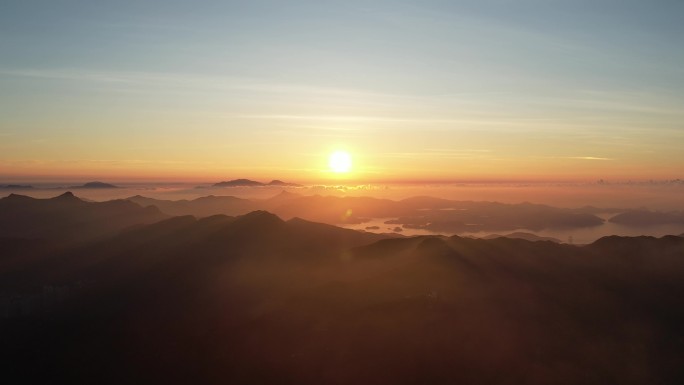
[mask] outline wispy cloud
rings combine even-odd
[[[216,162],[196,161],[157,160],[127,159],[21,159],[17,160],[6,160],[0,161],[0,163],[9,166],[44,165],[85,165],[98,166],[96,165],[117,166],[158,165],[196,165],[206,165],[215,163]]]
[[[681,98],[674,94],[663,95],[662,92],[616,92],[601,90],[565,90],[560,94],[526,95],[522,99],[519,93],[500,91],[466,91],[454,93],[429,94],[413,92],[395,93],[370,89],[350,88],[312,84],[300,84],[265,78],[184,73],[126,71],[80,68],[52,68],[32,69],[0,68],[0,76],[56,80],[73,82],[106,84],[119,92],[144,92],[160,89],[177,92],[247,92],[285,96],[292,100],[299,99],[336,104],[374,106],[381,106],[393,109],[398,106],[410,106],[413,111],[417,105],[429,108],[422,115],[434,112],[434,108],[443,111],[459,106],[459,119],[438,116],[426,119],[378,116],[337,116],[282,114],[243,114],[242,118],[262,119],[374,121],[406,123],[421,122],[437,124],[501,125],[516,126],[547,123],[557,125],[583,125],[606,126],[605,118],[616,119],[615,112],[623,112],[635,114],[682,116]],[[581,117],[562,114],[558,116],[527,112],[521,116],[520,111],[526,111],[533,105],[551,109],[593,111],[591,121],[582,121]],[[507,108],[491,110],[493,104]],[[611,112],[608,116],[600,112]]]
[[[114,71],[85,69],[6,69],[0,69],[0,76],[91,82],[128,84],[129,85],[167,87],[177,87],[189,89],[218,90],[240,90],[262,92],[292,94],[308,94],[351,97],[356,96],[399,96],[397,95],[379,93],[366,90],[288,83],[256,78],[179,73]]]
[[[390,152],[378,153],[374,155],[381,158],[404,158],[408,159],[415,158],[428,158],[451,159],[489,159],[489,154],[491,151],[487,149],[427,149],[420,151]]]
[[[479,130],[487,128],[494,129],[516,128],[517,132],[528,131],[536,131],[547,129],[550,124],[577,127],[560,119],[550,118],[517,118],[505,117],[497,118],[476,116],[464,118],[453,118],[409,117],[373,115],[315,115],[303,114],[299,115],[289,114],[235,114],[226,116],[227,118],[285,121],[322,122],[348,124],[371,123],[383,123],[413,125],[420,125],[422,130],[451,130],[456,126],[460,129],[470,129]],[[396,124],[385,128],[396,129]],[[374,128],[382,128],[382,126],[374,126]],[[589,129],[594,126],[585,126]],[[340,129],[350,129],[345,127]]]
[[[565,157],[565,159],[566,159],[588,160],[605,161],[611,161],[616,159],[603,157],[585,156],[578,156],[576,157]]]

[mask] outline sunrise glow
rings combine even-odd
[[[351,171],[352,167],[352,160],[351,156],[348,152],[342,151],[335,151],[330,155],[329,160],[329,164],[330,170],[336,173],[347,173]]]
[[[134,383],[453,384],[684,384],[684,295],[684,238],[684,0],[344,0],[181,0],[55,1],[5,0],[0,7],[0,330],[3,383]]]
[[[415,2],[410,6],[395,6],[393,2],[325,2],[281,2],[270,0],[259,5],[248,2],[215,2],[215,6],[198,8],[182,2],[160,14],[167,5],[139,7],[137,2],[124,1],[117,13],[98,3],[82,9],[48,2],[40,13],[24,2],[15,2],[2,11],[4,60],[0,65],[0,175],[4,182],[107,179],[211,181],[243,177],[315,183],[348,175],[366,183],[438,181],[621,181],[681,178],[684,158],[681,124],[684,120],[681,41],[678,1],[657,8],[636,2],[618,15],[608,3],[587,10],[571,1],[542,6],[537,1],[497,2],[497,7],[479,2]],[[332,143],[354,143],[354,158],[335,154],[335,165],[327,165]],[[635,29],[635,19],[645,23]]]

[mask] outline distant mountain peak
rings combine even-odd
[[[529,241],[548,241],[556,243],[563,243],[559,239],[551,237],[546,237],[535,235],[537,234],[522,232],[514,232],[506,235],[496,234],[491,234],[481,238],[487,240],[500,238],[521,239]]]
[[[84,184],[83,187],[90,188],[118,188],[118,186],[111,184],[98,181],[92,181],[94,182],[89,182]]]
[[[273,180],[267,184],[270,186],[285,186],[296,187],[301,186],[301,185],[294,183],[284,182],[280,180]]]
[[[254,211],[244,215],[237,217],[234,223],[239,226],[243,228],[254,228],[263,230],[269,228],[277,227],[286,224],[281,218],[276,215],[266,211],[258,210],[259,211]]]
[[[28,196],[12,193],[7,196],[8,197],[3,198],[3,200],[14,201],[12,202],[21,201],[27,201],[36,199]]]
[[[284,190],[281,191],[281,192],[274,196],[268,199],[271,200],[286,200],[301,197],[301,195]]]
[[[50,199],[56,201],[71,202],[83,202],[83,201],[74,195],[71,191],[68,191],[58,196],[52,198]]]
[[[232,180],[219,182],[214,184],[213,187],[249,187],[272,186],[290,186],[292,187],[301,185],[292,183],[284,182],[280,180],[273,180],[267,184],[260,182],[248,179],[241,178]]]
[[[254,211],[247,214],[230,219],[216,235],[218,238],[227,237],[234,237],[240,241],[258,239],[262,242],[263,237],[268,237],[278,233],[285,228],[285,222],[277,216],[271,213],[264,211]]]
[[[248,187],[263,186],[263,183],[248,179],[240,178],[241,179],[236,179],[228,181],[224,181],[217,183],[212,186],[216,187]]]
[[[204,196],[196,198],[191,202],[214,202],[239,201],[244,201],[245,199],[240,198],[233,196],[224,196],[206,195],[208,196]]]
[[[71,186],[70,188],[79,189],[103,189],[118,188],[118,186],[111,184],[98,181],[94,181],[92,182],[88,182],[82,185],[75,186]]]
[[[244,220],[252,220],[256,219],[261,220],[275,220],[279,222],[285,222],[280,218],[274,214],[264,210],[257,210],[241,216],[240,215],[239,219]]]

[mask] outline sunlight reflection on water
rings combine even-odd
[[[481,238],[495,234],[504,235],[519,232],[529,233],[542,237],[553,237],[567,244],[571,236],[572,243],[579,244],[586,244],[591,243],[602,237],[611,235],[628,236],[648,236],[661,237],[667,235],[677,235],[684,234],[684,224],[673,224],[637,227],[633,226],[626,226],[605,221],[604,225],[583,228],[563,229],[548,229],[537,231],[526,229],[515,229],[499,231],[459,232],[461,233],[436,232],[420,229],[403,228],[399,234],[406,236],[431,235],[459,236]],[[398,218],[374,218],[366,223],[346,225],[342,227],[378,233],[392,233],[397,224],[384,224],[385,221],[397,219]],[[612,215],[599,215],[606,219]]]

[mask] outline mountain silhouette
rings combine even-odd
[[[269,204],[280,203],[282,203],[290,200],[297,199],[302,197],[302,195],[290,192],[286,190],[282,190],[281,192],[274,196],[268,199]]]
[[[266,185],[270,186],[274,186],[291,187],[301,187],[301,185],[299,184],[294,183],[284,182],[280,180],[273,180]]]
[[[144,208],[127,200],[116,200],[104,202],[87,202],[80,199],[70,192],[66,192],[58,196],[47,199],[37,199],[26,196],[11,194],[7,197],[0,199],[0,236],[30,238],[44,238],[63,242],[75,240],[81,240],[98,236],[136,224],[146,224],[158,221],[168,217],[153,206]]]
[[[68,188],[72,189],[107,189],[120,188],[117,186],[112,184],[96,181],[94,182],[89,182],[82,185],[72,186]]]
[[[252,201],[231,196],[215,196],[211,195],[190,200],[184,200],[174,201],[154,199],[137,195],[126,199],[144,207],[153,206],[157,207],[163,212],[170,215],[189,215],[201,217],[210,216],[218,214],[230,215],[232,216],[245,214],[258,209],[258,206]]]
[[[530,241],[549,241],[557,243],[562,243],[559,239],[551,237],[544,237],[536,235],[531,233],[519,232],[515,232],[506,235],[494,234],[487,235],[482,239],[492,239],[504,237],[507,238],[513,238],[524,239]]]
[[[544,229],[573,228],[581,228],[601,225],[603,220],[585,209],[566,209],[528,203],[518,204],[507,204],[492,202],[479,202],[457,201],[427,197],[417,197],[397,201],[367,197],[344,197],[315,195],[306,196],[284,191],[269,199],[256,199],[250,200],[227,196],[198,198],[192,201],[161,201],[139,196],[128,198],[132,201],[142,205],[154,205],[167,214],[204,216],[216,214],[241,215],[254,210],[266,210],[286,219],[297,217],[312,221],[336,225],[345,224],[358,224],[366,222],[373,218],[397,218],[388,220],[386,224],[394,225],[399,229],[406,228],[448,233],[487,231],[500,231],[524,229],[536,231]]]
[[[263,186],[263,183],[247,179],[234,179],[236,180],[224,181],[213,184],[213,187],[250,187]]]
[[[409,383],[538,383],[679,383],[684,377],[681,364],[684,347],[675,341],[684,320],[682,293],[684,289],[684,237],[606,237],[585,247],[502,237],[490,240],[439,236],[401,237],[360,232],[297,218],[286,219],[261,209],[242,215],[180,216],[144,223],[129,218],[127,227],[57,249],[40,242],[0,235],[0,338],[6,348],[0,351],[5,378],[18,378],[27,383],[87,383],[96,377],[99,383],[286,383],[309,384],[334,383],[394,384]],[[96,217],[111,223],[114,210],[135,219],[143,208],[129,201],[90,203],[66,193],[56,198],[41,200],[15,195],[0,200],[0,215],[12,207],[15,222],[24,217],[61,218],[62,223],[72,223],[86,212],[102,210],[109,214]]]
[[[292,183],[284,182],[280,180],[273,180],[268,183],[264,183],[248,179],[234,179],[236,180],[224,181],[213,184],[213,187],[254,187],[269,186],[292,187],[298,187],[302,185]]]

